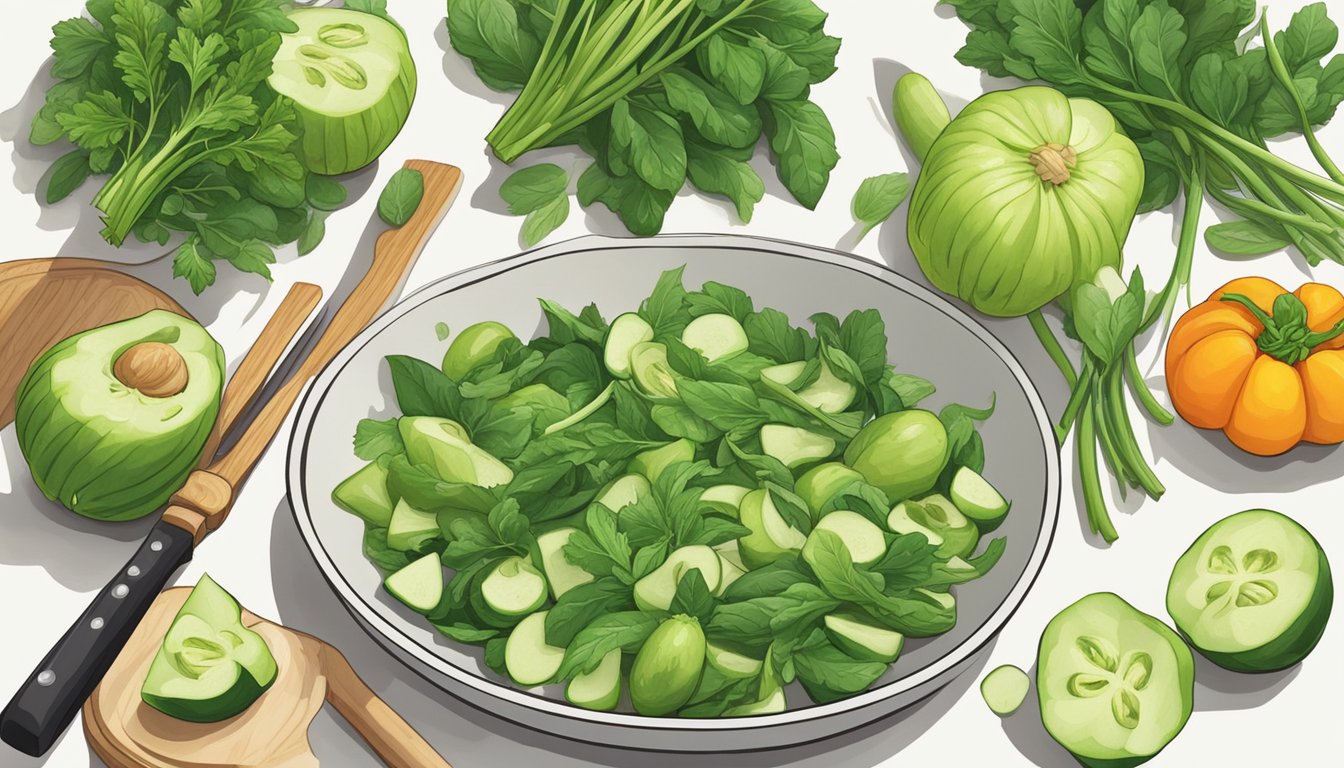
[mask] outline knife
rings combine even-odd
[[[373,261],[309,351],[301,342],[290,354],[303,357],[277,367],[278,376],[292,366],[295,371],[270,394],[249,424],[240,418],[260,386],[278,353],[269,349],[239,366],[220,407],[224,420],[214,444],[236,432],[237,438],[205,468],[193,471],[129,562],[113,577],[35,669],[0,715],[0,740],[29,755],[42,756],[60,736],[113,661],[154,600],[182,566],[191,560],[195,547],[226,520],[236,495],[308,383],[372,320],[399,291],[417,257],[451,205],[461,184],[461,173],[455,166],[413,159],[404,165],[424,176],[424,194],[413,216],[401,227],[383,232],[375,243]],[[287,311],[284,303],[269,323],[290,324],[279,347],[287,346],[303,319],[293,324],[293,315],[306,299],[299,297]]]

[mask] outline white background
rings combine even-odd
[[[1178,424],[1140,432],[1169,491],[1160,502],[1114,501],[1121,539],[1108,549],[1082,534],[1077,499],[1066,485],[1060,528],[1042,577],[983,663],[913,710],[836,740],[792,750],[712,758],[642,755],[586,746],[507,725],[432,688],[380,650],[341,608],[303,548],[284,497],[284,442],[278,439],[243,490],[228,524],[202,547],[177,582],[190,585],[206,570],[254,612],[323,637],[343,650],[368,683],[459,768],[589,765],[868,766],[1069,766],[1075,763],[1047,737],[1031,704],[1002,722],[985,707],[975,686],[997,664],[1033,665],[1038,632],[1056,611],[1089,591],[1115,590],[1143,610],[1162,616],[1165,585],[1172,562],[1207,525],[1229,513],[1254,506],[1274,507],[1297,518],[1344,565],[1344,450],[1305,447],[1280,458],[1256,460],[1239,453],[1220,436]],[[464,191],[411,275],[408,291],[448,273],[517,252],[520,220],[504,214],[496,190],[509,171],[488,156],[483,138],[511,97],[487,90],[447,44],[441,0],[391,0],[391,10],[408,31],[421,83],[409,124],[378,164],[351,179],[353,203],[329,219],[326,241],[307,258],[283,252],[273,285],[220,268],[221,282],[196,299],[163,260],[131,271],[169,291],[210,328],[236,363],[293,280],[336,287],[353,253],[366,260],[376,193],[405,159],[421,157],[457,164],[465,173]],[[929,75],[956,110],[983,91],[1007,86],[953,60],[966,31],[948,10],[924,1],[822,0],[832,15],[826,31],[843,39],[836,75],[813,92],[837,129],[842,159],[815,214],[789,201],[762,155],[756,159],[768,190],[750,226],[739,223],[725,202],[682,193],[667,217],[665,232],[742,232],[846,248],[920,278],[905,243],[903,211],[857,246],[848,202],[865,176],[910,167],[910,159],[892,135],[889,94],[898,75],[911,68]],[[31,483],[10,427],[0,434],[0,587],[5,618],[0,624],[0,699],[8,697],[142,538],[150,523],[92,524],[45,501]],[[1177,766],[1315,765],[1341,755],[1340,692],[1344,690],[1344,619],[1335,619],[1314,654],[1298,668],[1265,676],[1236,675],[1199,662],[1194,713],[1183,734],[1151,764]],[[7,4],[4,45],[0,50],[0,177],[0,208],[6,260],[61,255],[146,262],[163,250],[130,246],[118,252],[100,242],[90,183],[57,206],[42,206],[34,195],[47,164],[63,150],[28,145],[27,127],[49,84],[47,40],[52,23],[81,12],[81,0]],[[1291,288],[1310,277],[1344,287],[1344,268],[1331,264],[1309,271],[1299,258],[1281,254],[1248,263],[1220,260],[1199,244],[1192,291],[1200,299],[1233,276],[1264,273]],[[1156,283],[1169,270],[1175,232],[1171,214],[1146,215],[1134,228],[1125,255]],[[1054,412],[1061,408],[1065,390],[1021,319],[988,323],[1025,362]],[[312,730],[313,741],[325,766],[376,765],[376,760],[325,713]],[[0,745],[0,766],[98,766],[75,725],[45,760],[30,760]],[[551,241],[594,232],[623,233],[605,209],[587,213],[576,208]],[[1148,339],[1141,359],[1162,398],[1161,339]],[[1271,0],[1274,27],[1285,25],[1300,0]],[[1321,132],[1321,142],[1344,158],[1343,123]],[[1288,143],[1274,148],[1304,166],[1311,163],[1304,146]],[[577,156],[552,153],[548,159],[582,171]],[[1344,2],[1330,0],[1334,17],[1344,20]],[[1065,456],[1065,478],[1072,478],[1073,462]]]

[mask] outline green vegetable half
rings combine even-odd
[[[138,317],[87,331],[62,340],[37,359],[19,385],[15,417],[18,442],[35,481],[45,496],[84,516],[104,520],[130,520],[147,515],[164,504],[197,465],[219,410],[224,368],[223,350],[199,324],[165,310],[154,310]]]
[[[1086,99],[1071,99],[1048,87],[1031,86],[986,94],[969,104],[942,132],[930,148],[911,201],[908,228],[909,243],[924,273],[936,287],[993,316],[1020,316],[1044,306],[1106,266],[1117,267],[1143,189],[1144,167],[1135,143],[1119,132],[1112,116],[1103,106]]]
[[[293,99],[303,130],[299,152],[308,170],[332,176],[357,170],[374,161],[387,148],[406,122],[416,90],[416,72],[404,31],[391,22],[373,14],[339,8],[300,8],[287,15],[298,30],[283,34],[268,83],[278,93]]]

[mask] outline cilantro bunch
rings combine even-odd
[[[448,0],[447,26],[454,49],[471,60],[479,77],[492,89],[521,92],[486,139],[498,157],[508,164],[534,148],[575,144],[595,160],[578,180],[578,198],[585,207],[599,201],[617,214],[633,234],[656,235],[673,198],[687,181],[701,191],[728,197],[746,222],[765,187],[749,162],[763,133],[768,140],[781,182],[801,205],[815,208],[838,161],[833,128],[823,111],[809,100],[810,87],[831,76],[840,41],[822,30],[827,15],[810,0]],[[543,201],[509,199],[515,214],[534,214],[527,239],[533,242],[563,221],[567,207],[556,200],[565,193],[563,184]]]
[[[298,125],[292,102],[275,94],[266,84],[283,32],[294,30],[283,0],[88,0],[88,16],[61,21],[54,28],[52,74],[58,79],[32,123],[31,140],[40,145],[67,139],[75,148],[54,163],[47,176],[47,202],[63,199],[93,175],[110,175],[92,202],[102,213],[104,239],[119,247],[131,233],[142,241],[166,244],[175,232],[187,235],[174,252],[174,275],[187,279],[197,294],[216,280],[216,260],[269,279],[275,246],[297,241],[305,254],[322,238],[324,213],[345,201],[345,189],[335,181],[308,174],[295,153]]]
[[[1326,259],[1344,263],[1344,175],[1315,137],[1315,127],[1329,121],[1344,98],[1344,55],[1329,57],[1339,37],[1323,2],[1298,11],[1284,31],[1271,34],[1266,17],[1247,30],[1256,17],[1255,0],[945,0],[971,29],[957,60],[995,76],[1047,81],[1069,95],[1087,97],[1105,105],[1136,142],[1143,155],[1147,177],[1140,212],[1166,207],[1185,189],[1186,199],[1175,268],[1161,305],[1169,307],[1177,288],[1188,281],[1202,198],[1206,194],[1241,219],[1208,227],[1206,239],[1210,248],[1238,255],[1263,255],[1293,245],[1312,266]],[[1304,136],[1324,176],[1289,163],[1268,150],[1268,140],[1294,133]]]

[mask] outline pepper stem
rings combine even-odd
[[[1075,167],[1077,160],[1077,152],[1070,146],[1051,142],[1039,146],[1030,153],[1028,159],[1035,168],[1037,174],[1043,181],[1058,186],[1063,184],[1071,178],[1070,168]]]
[[[1264,329],[1255,340],[1260,351],[1289,365],[1295,365],[1309,357],[1315,347],[1344,334],[1344,319],[1326,331],[1312,332],[1307,323],[1307,309],[1299,298],[1292,294],[1286,293],[1277,297],[1274,303],[1272,314],[1266,312],[1243,294],[1225,294],[1220,300],[1239,304],[1248,310],[1262,325]]]

